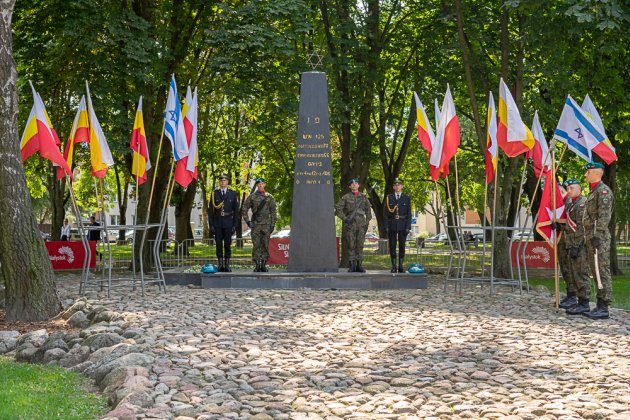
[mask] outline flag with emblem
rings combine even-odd
[[[536,227],[538,232],[549,244],[553,246],[555,239],[556,232],[552,227],[553,222],[565,223],[566,219],[566,213],[564,203],[561,192],[561,188],[554,173],[547,176],[541,199]],[[555,189],[555,206],[554,204],[553,191]],[[555,181],[555,188],[552,186]]]
[[[164,118],[165,118],[164,131],[165,136],[170,140],[173,152],[174,160],[177,161],[189,155],[189,150],[184,127],[181,107],[178,95],[176,82],[173,74],[170,82],[168,95]]]
[[[177,161],[174,177],[175,181],[185,189],[193,179],[197,179],[197,119],[196,90],[194,96],[189,85],[184,104],[182,108],[183,122],[184,129],[189,150],[188,156],[184,157]]]

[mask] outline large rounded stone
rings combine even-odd
[[[101,348],[106,347],[110,347],[123,341],[125,339],[119,335],[115,333],[98,333],[90,336],[86,338],[82,344],[89,347],[91,351],[95,351]]]
[[[4,354],[15,349],[17,345],[17,340],[20,335],[19,331],[0,331],[0,354]]]

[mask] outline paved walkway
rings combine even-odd
[[[491,296],[477,289],[444,292],[437,283],[424,291],[330,291],[206,290],[171,287],[166,295],[151,290],[144,300],[134,294],[119,292],[103,304],[116,311],[137,313],[136,323],[146,334],[136,342],[150,344],[156,360],[150,378],[154,384],[154,405],[146,411],[148,417],[248,418],[314,418],[355,417],[382,418],[472,417],[551,418],[630,418],[630,313],[613,309],[611,320],[597,321],[555,313],[550,295],[537,292],[522,296],[506,292]]]

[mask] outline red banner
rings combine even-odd
[[[49,241],[45,243],[53,270],[71,270],[82,269],[85,256],[85,251],[81,241]],[[91,257],[90,269],[96,266],[96,241],[89,241]]]
[[[270,238],[269,245],[269,256],[268,265],[288,265],[290,244],[290,237],[285,237],[283,238]],[[337,256],[339,261],[340,255],[340,238],[338,237],[336,238],[337,250]]]
[[[545,241],[534,241],[524,242],[514,241],[511,252],[512,261],[515,268],[517,263],[517,251],[518,251],[521,267],[522,265],[522,259],[523,247],[525,247],[525,257],[527,268],[537,268],[554,269],[554,255],[553,248]],[[521,244],[521,248],[518,247],[519,243]]]

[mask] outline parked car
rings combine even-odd
[[[379,236],[376,234],[372,232],[369,232],[365,234],[365,240],[369,242],[378,242],[379,240]]]
[[[51,236],[49,233],[44,232],[40,230],[40,235],[43,240],[46,241],[50,240]]]
[[[290,237],[290,234],[291,230],[289,229],[283,229],[271,235],[272,238],[285,238]]]
[[[448,238],[446,233],[440,233],[427,238],[426,238],[425,242],[448,242]]]
[[[532,241],[534,240],[533,236],[533,232],[515,232],[513,235],[513,239],[516,241]]]

